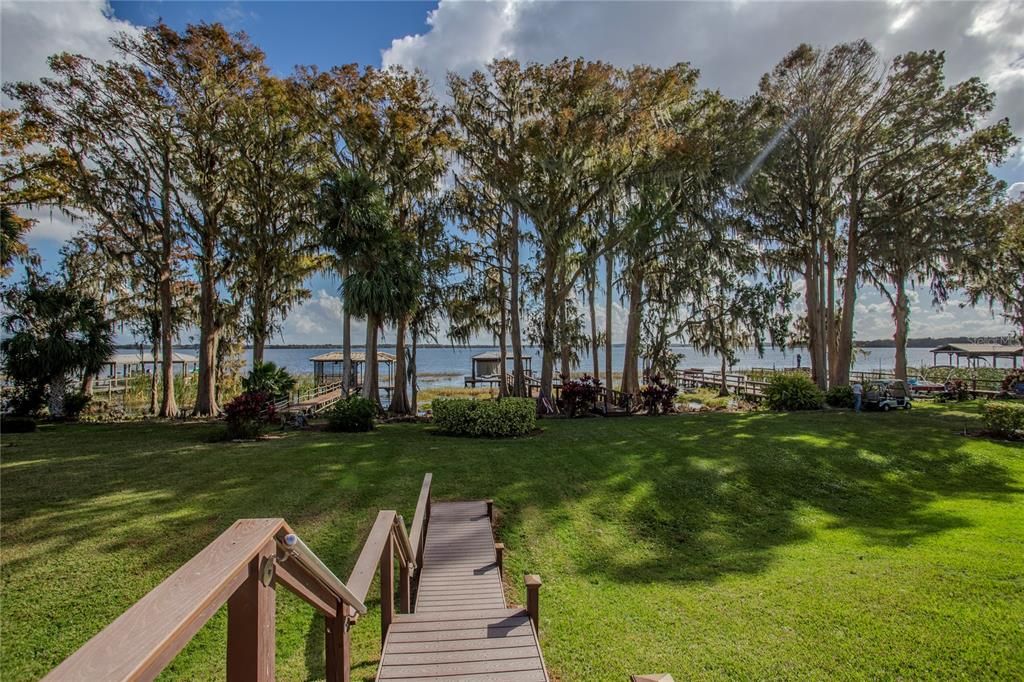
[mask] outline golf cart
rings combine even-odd
[[[864,393],[864,408],[869,409],[876,409],[882,411],[887,411],[898,408],[911,409],[911,399],[905,383],[900,380],[878,380],[867,383]]]

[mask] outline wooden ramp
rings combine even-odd
[[[507,608],[489,514],[489,504],[484,501],[468,502],[438,502],[431,505],[413,613],[395,615],[384,644],[377,680],[419,680],[423,682],[442,680],[506,680],[547,682],[535,625],[524,608]]]

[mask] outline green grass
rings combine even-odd
[[[522,573],[541,574],[541,631],[546,663],[561,680],[625,680],[628,673],[671,672],[679,679],[831,679],[1012,678],[1024,668],[1024,446],[960,436],[964,427],[977,427],[976,406],[924,406],[907,413],[705,413],[668,417],[544,422],[544,434],[517,441],[487,441],[442,437],[417,424],[390,425],[372,434],[299,433],[253,444],[208,444],[214,425],[133,423],[124,425],[44,426],[39,433],[4,436],[2,455],[2,679],[35,679],[68,655],[240,517],[284,516],[337,573],[347,576],[377,508],[396,508],[410,519],[422,474],[433,471],[437,499],[493,497],[501,510],[510,596],[523,603]],[[278,599],[278,677],[287,681],[323,676],[322,623],[305,604],[282,592]],[[168,679],[222,678],[226,617],[222,611],[168,668]],[[379,643],[376,610],[354,627],[355,679],[373,679]]]

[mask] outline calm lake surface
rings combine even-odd
[[[420,348],[417,354],[417,368],[421,386],[435,386],[462,385],[463,377],[471,373],[471,356],[497,348]],[[265,359],[285,368],[293,374],[311,374],[313,370],[311,357],[340,349],[338,348],[268,348],[265,352]],[[764,356],[760,358],[754,350],[739,354],[740,362],[734,369],[757,367],[796,367],[798,354],[804,367],[810,362],[806,349],[786,350],[766,349]],[[894,368],[895,348],[873,348],[857,350],[855,369],[865,370]],[[684,356],[679,364],[679,368],[701,368],[718,371],[721,361],[715,356],[702,354],[688,347],[678,347],[673,349]],[[908,365],[915,367],[933,362],[927,348],[908,348]],[[613,346],[613,371],[621,371],[624,357],[624,346]],[[535,347],[524,349],[533,359],[533,369],[540,371],[540,349]],[[592,362],[587,354],[581,357],[580,371],[592,370]],[[393,347],[384,347],[382,351],[394,353]],[[363,351],[363,347],[354,345],[353,350]],[[246,370],[251,356],[246,355]],[[603,366],[603,354],[600,358]]]

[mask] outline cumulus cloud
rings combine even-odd
[[[564,56],[580,56],[625,65],[644,63],[663,66],[685,60],[701,70],[703,85],[737,98],[752,94],[761,76],[800,42],[826,46],[863,37],[873,42],[885,59],[909,50],[945,49],[948,75],[952,81],[980,75],[999,93],[993,118],[1008,116],[1019,132],[1024,132],[1024,4],[1008,1],[986,3],[852,2],[613,2],[591,3],[561,2],[461,2],[442,0],[428,17],[429,32],[396,39],[382,55],[382,62],[420,68],[442,89],[447,71],[468,72],[496,57],[511,56],[527,61],[547,61]],[[1020,180],[1024,159],[1019,149],[1003,175],[1009,181]]]
[[[0,6],[0,73],[4,82],[38,79],[48,74],[47,57],[60,52],[72,52],[103,60],[115,57],[115,53],[109,42],[110,38],[122,31],[134,32],[139,29],[132,24],[114,17],[109,3],[103,0],[84,0],[77,2],[62,3],[36,2],[3,2]]]

